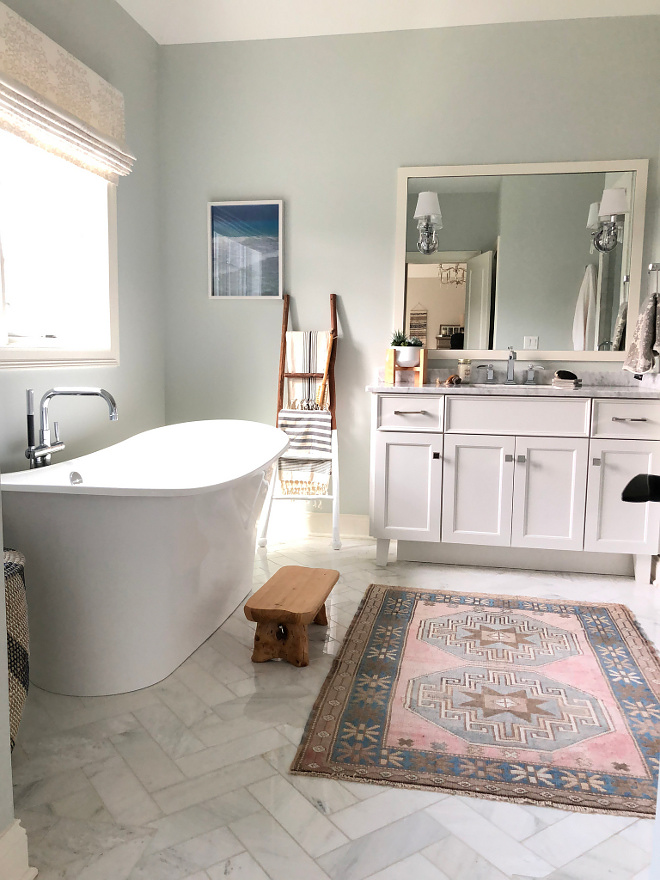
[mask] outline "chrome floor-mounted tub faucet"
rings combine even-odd
[[[40,420],[39,445],[34,444],[34,394],[32,388],[27,391],[28,446],[25,453],[30,462],[30,468],[50,465],[52,454],[63,450],[66,445],[60,440],[58,422],[54,422],[53,427],[54,436],[51,441],[51,433],[49,421],[49,404],[52,398],[58,396],[94,396],[101,397],[108,405],[110,422],[118,419],[117,407],[113,397],[106,389],[90,387],[61,387],[51,389],[44,394],[40,402]]]

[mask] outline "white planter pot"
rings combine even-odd
[[[419,365],[420,361],[420,347],[416,346],[393,346],[396,353],[395,358],[397,366],[404,367],[415,367]]]

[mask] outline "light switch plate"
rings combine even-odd
[[[538,346],[539,336],[524,336],[523,341],[523,348],[526,350],[538,350]]]

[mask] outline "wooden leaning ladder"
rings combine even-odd
[[[258,546],[264,548],[267,544],[267,533],[273,500],[330,500],[332,507],[332,549],[341,549],[339,530],[339,472],[334,369],[336,357],[337,327],[337,319],[336,294],[330,294],[331,331],[331,348],[327,372],[327,385],[329,397],[329,409],[331,416],[331,453],[327,455],[315,455],[313,460],[330,460],[331,493],[326,495],[275,495],[275,489],[278,479],[278,467],[275,466],[268,493],[262,518],[258,540]],[[303,373],[286,371],[286,337],[289,321],[290,296],[286,293],[283,298],[283,312],[278,382],[277,416],[276,425],[279,425],[279,417],[284,405],[284,397],[285,383],[286,379],[324,378],[324,373]],[[286,452],[281,458],[300,458],[295,453],[288,456]]]

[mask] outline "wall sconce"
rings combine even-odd
[[[418,226],[419,238],[417,244],[417,248],[420,253],[427,255],[434,253],[438,249],[437,231],[443,227],[441,212],[437,192],[420,192],[418,198],[414,218],[418,220]]]
[[[615,249],[619,239],[618,217],[629,211],[627,191],[623,188],[609,188],[604,190],[598,211],[598,225],[593,235],[593,245],[599,252],[608,253]],[[588,228],[593,228],[591,224],[594,219],[592,215],[593,203],[589,211]]]

